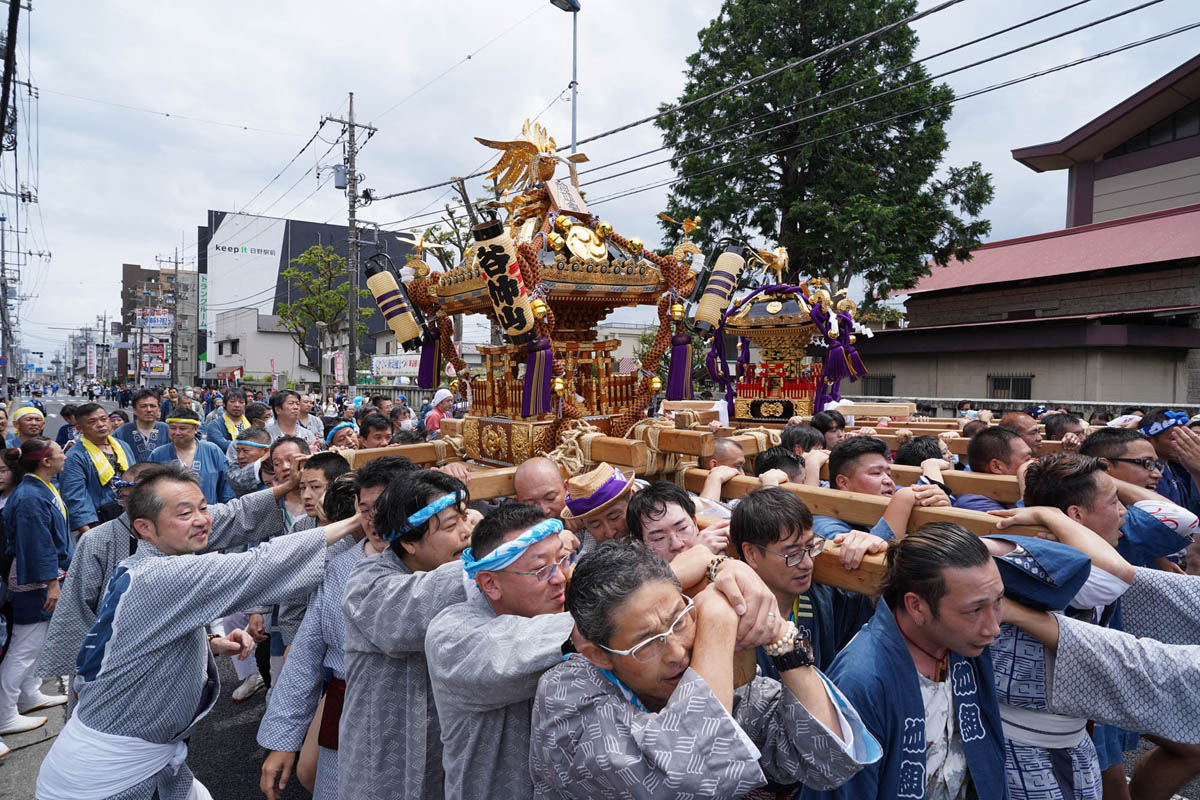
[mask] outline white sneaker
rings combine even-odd
[[[18,714],[12,717],[0,724],[0,735],[7,735],[26,732],[40,727],[48,721],[48,717],[42,716],[23,716]]]
[[[0,741],[0,758],[2,758],[8,754],[12,749],[1,740]]]
[[[264,688],[265,684],[261,674],[256,672],[242,682],[234,691],[231,698],[235,702],[241,702],[246,700]]]
[[[30,711],[53,707],[66,704],[68,699],[66,695],[47,695],[39,691],[37,695],[27,700],[22,699],[18,705],[18,714],[25,714]]]

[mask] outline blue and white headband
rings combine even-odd
[[[562,520],[552,518],[542,521],[515,539],[505,542],[481,559],[475,559],[469,547],[462,554],[466,576],[473,580],[479,572],[500,570],[518,560],[529,547],[540,542],[546,538],[563,530]]]
[[[244,445],[264,449],[269,449],[270,445],[251,441],[247,440],[243,440],[239,439],[234,441],[236,445]]]
[[[404,531],[410,530],[424,523],[443,510],[459,502],[460,498],[460,493],[456,491],[438,498],[414,513],[407,518],[407,527],[399,531],[393,530],[382,537],[389,542],[396,540]]]
[[[1139,431],[1146,436],[1151,437],[1159,434],[1173,427],[1180,426],[1186,426],[1189,421],[1189,416],[1183,412],[1169,410],[1164,412],[1166,419],[1161,420],[1139,427]]]

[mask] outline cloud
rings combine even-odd
[[[38,296],[27,301],[21,315],[28,321],[80,324],[119,309],[119,284],[80,283],[119,276],[121,263],[152,264],[182,242],[190,258],[207,209],[240,210],[302,145],[324,114],[345,114],[346,91],[355,91],[356,116],[380,129],[359,155],[364,184],[382,195],[472,172],[489,156],[472,136],[506,137],[549,104],[541,119],[561,144],[570,139],[570,103],[553,100],[571,80],[571,19],[544,0],[463,0],[457,3],[384,2],[255,4],[222,0],[201,4],[123,2],[97,7],[82,0],[62,0],[22,16],[22,35],[32,21],[32,78],[44,90],[40,104],[40,209],[22,208],[22,225],[39,211],[45,219],[46,245],[34,220],[34,244],[55,253]],[[1034,233],[1063,226],[1065,174],[1036,174],[1011,160],[1010,149],[1062,137],[1196,53],[1200,34],[1192,33],[961,104],[950,123],[949,165],[979,160],[996,179],[996,201],[987,209],[996,238]],[[696,32],[717,13],[719,1],[585,0],[579,20],[579,133],[581,138],[648,114],[680,93],[686,56],[696,48]],[[969,90],[1177,26],[1188,0],[1170,0],[1135,15],[949,79],[956,91]],[[1043,0],[1010,0],[1004,3],[964,3],[918,24],[925,55],[1048,10]],[[930,64],[937,72],[1122,9],[1116,0],[1097,0],[1078,9]],[[665,188],[597,207],[617,228],[656,244]],[[581,147],[596,164],[661,146],[656,128],[648,125]],[[361,215],[378,223],[396,220],[451,199],[439,190],[371,205]],[[345,198],[329,184],[290,215],[315,221],[344,220]],[[51,90],[286,133],[257,133],[75,100]],[[283,193],[327,146],[317,143],[247,210],[257,212]],[[593,198],[673,176],[666,164],[598,185]],[[317,187],[311,175],[270,210],[280,214]],[[32,289],[40,270],[35,262],[23,272],[23,292]],[[12,220],[13,202],[0,203]],[[336,147],[324,164],[341,159]]]

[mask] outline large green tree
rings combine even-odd
[[[954,97],[948,85],[924,82],[875,99],[866,98],[928,78],[923,65],[909,66],[919,39],[909,26],[899,26],[887,34],[665,117],[657,122],[674,154],[672,164],[682,180],[670,192],[667,213],[676,218],[700,214],[703,226],[694,236],[706,246],[725,236],[789,249],[790,277],[828,277],[836,290],[858,275],[866,282],[868,305],[895,289],[909,288],[928,271],[927,260],[944,265],[954,258],[965,258],[990,230],[990,222],[978,217],[993,195],[990,178],[977,162],[963,167],[943,166],[951,105],[926,108]],[[687,82],[678,102],[686,102],[850,40],[914,13],[917,0],[725,0],[716,19],[699,33],[699,49],[687,59]],[[677,240],[679,228],[663,222],[666,238]],[[729,140],[784,124],[781,128],[737,141]],[[853,106],[820,114],[850,102]]]

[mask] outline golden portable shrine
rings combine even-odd
[[[826,326],[801,318],[831,305],[811,298],[802,286],[797,299],[796,330],[782,336],[775,298],[743,307],[729,320],[729,304],[746,261],[739,246],[721,253],[707,269],[691,260],[702,252],[688,237],[699,225],[697,217],[681,221],[685,239],[666,256],[655,253],[591,213],[579,193],[576,165],[588,159],[583,155],[558,156],[556,143],[541,126],[526,122],[517,140],[477,140],[502,153],[488,174],[503,200],[485,204],[485,213],[506,212],[506,218],[476,221],[472,229],[474,245],[459,267],[435,273],[422,258],[422,242],[417,239],[412,279],[401,284],[378,264],[368,269],[368,285],[403,349],[421,348],[419,385],[436,386],[446,361],[456,368],[455,394],[470,401],[471,414],[450,428],[460,433],[467,458],[486,464],[514,464],[554,448],[570,422],[583,419],[601,433],[622,438],[643,417],[654,395],[666,388],[669,400],[692,399],[692,328],[711,339],[708,366],[738,418],[784,420],[822,398],[821,368],[802,363],[807,340],[826,336]],[[632,372],[620,373],[613,355],[620,342],[597,340],[597,324],[620,306],[655,305],[659,326],[648,352]],[[506,344],[477,347],[484,360],[482,374],[471,374],[453,346],[451,316],[483,313],[504,332]],[[744,353],[755,340],[770,363],[755,366],[739,361],[737,385],[713,365],[724,361],[723,344],[726,332],[740,336]],[[667,387],[655,373],[670,350]],[[567,181],[554,178],[560,163],[570,170]]]

